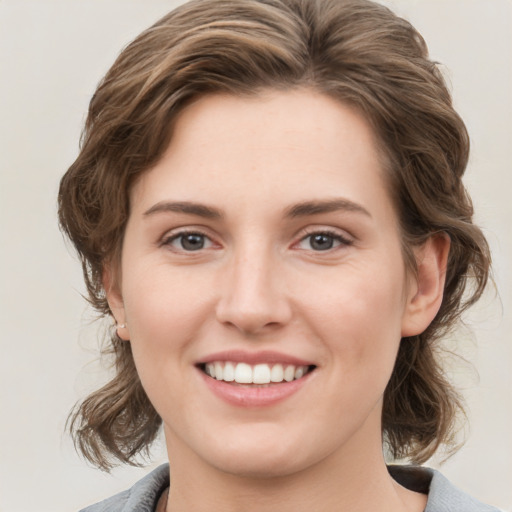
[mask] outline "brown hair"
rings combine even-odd
[[[59,213],[62,229],[72,240],[80,256],[91,304],[103,315],[110,315],[102,284],[103,266],[118,259],[129,210],[128,192],[135,179],[159,160],[171,137],[170,127],[178,112],[192,99],[208,93],[256,94],[262,89],[308,87],[356,107],[372,124],[387,157],[390,187],[402,226],[404,255],[408,265],[414,268],[412,249],[434,233],[446,233],[451,240],[443,303],[434,321],[422,335],[402,339],[395,368],[384,397],[383,437],[393,456],[423,462],[442,444],[449,443],[460,401],[440,366],[437,340],[455,324],[463,310],[479,298],[488,279],[490,259],[485,237],[472,222],[473,207],[461,181],[468,159],[469,141],[464,124],[452,106],[450,95],[436,64],[429,60],[424,39],[410,24],[379,4],[366,0],[193,0],[167,15],[135,39],[120,55],[92,97],[78,157],[60,182]],[[70,426],[76,443],[86,458],[105,470],[116,460],[133,464],[135,455],[148,449],[162,422],[145,393],[137,375],[129,343],[112,334],[111,347],[117,372],[110,382],[84,400],[72,414]],[[468,289],[468,278],[475,284]]]

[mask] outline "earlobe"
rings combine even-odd
[[[415,252],[417,267],[417,274],[413,277],[414,281],[411,285],[402,322],[402,337],[414,336],[420,334],[428,327],[435,317],[441,305],[443,297],[447,263],[450,246],[450,239],[445,233],[432,236],[420,247]]]
[[[102,280],[108,304],[116,323],[116,331],[118,336],[123,340],[127,341],[130,339],[127,321],[121,291],[118,284],[118,280],[115,272],[110,265],[104,267],[103,271]]]

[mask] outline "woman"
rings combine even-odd
[[[130,463],[150,446],[162,424],[171,468],[161,467],[129,490],[87,510],[159,511],[200,510],[493,510],[455,489],[438,473],[416,466],[386,466],[383,448],[393,457],[423,463],[441,446],[451,446],[460,401],[441,369],[436,343],[455,323],[463,310],[479,298],[487,281],[490,257],[484,236],[472,222],[472,206],[461,181],[468,158],[468,135],[421,37],[409,24],[381,6],[365,0],[199,0],[185,4],[148,29],[123,51],[98,88],[90,106],[80,155],[62,179],[59,197],[60,222],[81,257],[91,303],[116,323],[111,341],[117,373],[110,383],[84,400],[70,422],[79,449],[96,466],[108,470],[116,461]]]

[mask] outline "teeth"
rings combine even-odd
[[[214,378],[215,378],[215,367],[213,363],[209,363],[205,365],[205,370],[208,375]]]
[[[284,378],[284,372],[283,367],[281,364],[277,364],[272,367],[272,368],[270,376],[270,380],[275,383],[282,382]]]
[[[291,365],[288,365],[284,370],[284,380],[288,382],[290,382],[294,380],[295,372],[295,366]]]
[[[302,367],[297,367],[294,373],[294,378],[297,379],[301,378],[304,374],[304,368]]]
[[[308,366],[302,366],[275,364],[271,365],[267,364],[257,364],[253,366],[246,363],[223,362],[217,361],[205,364],[205,372],[210,376],[218,380],[222,380],[226,382],[236,382],[242,384],[262,384],[279,383],[284,381],[289,382],[303,377],[308,371]]]
[[[254,365],[252,382],[256,384],[266,384],[270,383],[270,379],[271,373],[270,367],[266,364],[259,364],[255,366]]]
[[[233,363],[228,362],[224,365],[223,380],[227,382],[231,382],[235,380],[235,367]]]
[[[247,364],[243,363],[237,363],[235,370],[235,382],[243,384],[249,384],[253,382],[253,372],[251,366]]]

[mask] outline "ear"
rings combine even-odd
[[[110,265],[106,265],[103,270],[102,281],[109,307],[116,322],[116,330],[118,335],[122,340],[127,341],[130,339],[122,295],[119,285],[119,281],[116,270]]]
[[[441,305],[443,297],[447,263],[450,246],[450,239],[445,233],[432,236],[420,247],[415,252],[417,267],[417,275],[410,277],[411,281],[402,322],[402,337],[412,336],[420,334],[428,327],[435,317]]]

